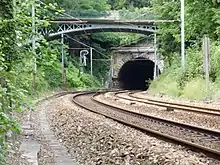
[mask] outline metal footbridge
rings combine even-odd
[[[66,34],[70,35],[73,34],[75,35],[80,34],[84,34],[100,32],[129,32],[142,34],[147,35],[154,33],[157,29],[156,23],[163,23],[176,22],[180,22],[177,20],[140,20],[132,21],[120,20],[98,19],[84,19],[62,18],[57,18],[53,20],[49,20],[52,26],[48,28],[43,28],[41,31],[44,36],[47,36],[47,38],[52,39],[60,38],[61,34]]]

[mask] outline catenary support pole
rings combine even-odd
[[[210,40],[206,35],[203,40],[203,48],[204,64],[205,80],[206,92],[207,96],[209,93],[209,85],[210,87],[209,80],[210,64]]]
[[[36,75],[37,71],[36,56],[35,47],[36,43],[35,36],[35,30],[36,32],[35,27],[35,1],[33,0],[32,7],[32,52],[34,57],[33,58],[34,71],[33,76],[33,86],[34,94],[36,94]]]
[[[65,77],[64,73],[65,75],[64,70],[64,36],[65,35],[61,34],[61,47],[62,61],[62,84],[64,87],[65,83],[64,85],[65,81],[64,79]]]
[[[93,49],[94,48],[90,47],[90,74],[93,75]]]
[[[157,44],[156,46],[157,42],[156,37],[156,32],[154,35],[154,61],[155,59],[154,66],[154,79],[156,79],[157,75]]]
[[[185,29],[184,24],[184,4],[185,4],[184,0],[181,0],[181,63],[182,71],[185,71],[185,31],[184,27]]]

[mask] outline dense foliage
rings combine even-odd
[[[94,17],[107,16],[113,12],[107,10],[114,9],[121,9],[120,11],[116,11],[120,14],[120,19],[130,19],[134,20],[141,19],[154,19],[154,16],[149,8],[145,8],[139,9],[138,6],[149,6],[149,1],[131,1],[116,1],[98,0],[100,1],[92,0],[88,1],[86,0],[82,1],[74,0],[75,1],[69,0],[63,0],[65,1],[57,0],[45,0],[46,3],[52,2],[56,2],[59,6],[63,7],[66,12],[72,16],[79,18],[85,17],[87,18]],[[96,59],[101,59],[101,61],[93,61],[94,75],[100,80],[105,80],[108,78],[109,72],[110,61],[109,61],[111,53],[111,47],[117,47],[123,45],[127,45],[131,43],[136,42],[144,36],[138,34],[124,33],[108,33],[103,33],[91,34],[87,35],[86,32],[82,37],[72,36],[79,41],[91,46],[96,49],[93,52],[93,57]],[[76,62],[78,59],[74,57],[79,55],[79,51],[75,51],[73,58]],[[89,71],[89,62],[88,65],[84,70]],[[75,47],[79,43],[75,43],[71,46]],[[78,47],[84,47],[82,44]],[[112,6],[117,5],[114,7]]]
[[[186,48],[192,45],[197,42],[201,42],[201,38],[206,34],[212,39],[216,40],[219,36],[219,17],[220,19],[219,10],[220,5],[217,1],[195,0],[185,0],[185,28],[186,34],[185,32],[186,42]],[[159,38],[161,42],[161,48],[166,52],[173,52],[173,50],[177,51],[176,47],[180,44],[180,28],[179,24],[175,24],[159,24],[160,30],[160,36]],[[152,1],[154,13],[162,19],[180,20],[180,1],[158,0],[154,0]],[[173,45],[172,47],[167,46],[167,42]]]
[[[113,10],[116,10],[125,8],[129,9],[127,8],[131,8],[135,7],[140,8],[147,7],[151,5],[151,1],[149,0],[108,0],[108,2],[111,6],[112,11]]]
[[[57,6],[64,8],[67,13],[73,16],[78,17],[92,17],[104,15],[106,14],[106,10],[109,10],[110,7],[106,0],[45,0],[46,3],[52,3],[50,2],[56,3],[59,5]]]
[[[4,0],[0,2],[1,9],[0,16],[0,164],[4,164],[4,157],[5,151],[8,147],[9,144],[6,141],[7,137],[11,137],[12,132],[20,130],[15,121],[12,120],[11,115],[12,110],[19,109],[19,97],[21,93],[15,88],[10,80],[14,76],[13,69],[13,65],[17,62],[19,58],[16,53],[16,39],[14,14],[13,1],[8,1]]]
[[[12,145],[9,140],[13,133],[18,132],[20,129],[18,124],[13,117],[14,111],[20,111],[25,108],[27,109],[31,107],[29,100],[29,98],[36,94],[52,89],[61,87],[61,45],[59,41],[53,41],[47,42],[40,33],[32,33],[32,29],[31,6],[34,5],[36,9],[35,23],[36,29],[41,27],[50,26],[49,22],[41,20],[61,13],[62,10],[57,10],[55,5],[49,4],[47,5],[39,1],[33,2],[35,1],[29,0],[24,2],[21,0],[2,0],[0,3],[0,165],[5,164],[4,157],[8,148]],[[72,61],[68,61],[65,66],[67,83],[65,87],[72,88],[91,88],[98,87],[100,84],[95,78],[85,73],[79,74],[79,69],[74,66]],[[36,91],[33,90],[33,86],[34,62],[36,58],[37,69],[36,78]],[[32,51],[31,44],[31,39],[34,35],[35,38],[42,38],[42,40],[36,42],[36,47],[34,52]],[[66,52],[64,52],[67,58],[70,55]]]
[[[156,92],[161,91],[168,93],[172,95],[193,98],[203,98],[209,94],[213,94],[214,90],[218,86],[220,77],[219,72],[219,64],[216,62],[219,61],[220,51],[219,53],[220,45],[219,41],[220,37],[219,29],[220,25],[220,2],[215,0],[216,1],[196,0],[185,0],[185,32],[186,54],[186,69],[183,73],[180,68],[180,24],[173,23],[159,24],[159,29],[160,27],[158,38],[159,43],[160,53],[164,58],[166,62],[166,72],[153,84],[152,88],[156,88]],[[156,15],[162,19],[169,19],[180,20],[180,1],[158,0],[152,0],[153,10]],[[211,70],[210,74],[211,78],[211,82],[212,86],[208,94],[205,90],[203,77],[204,76],[203,67],[202,39],[206,34],[211,40]],[[201,94],[195,95],[195,91],[204,86],[204,89],[200,90]],[[171,82],[174,85],[170,85]],[[169,83],[170,87],[167,87]]]
[[[131,8],[127,9],[123,8],[124,9],[119,10],[120,19],[123,20],[154,20],[158,19],[153,12],[151,8],[147,7],[143,7],[145,8]]]
[[[75,17],[97,17],[109,15],[109,10],[118,10],[121,19],[128,19],[132,20],[143,19],[165,19],[180,20],[180,0],[142,0],[138,1],[130,0],[46,0],[38,1],[26,0],[25,2],[21,0],[1,0],[0,3],[0,164],[4,164],[4,154],[11,144],[6,140],[15,132],[19,132],[19,126],[16,121],[12,118],[13,111],[20,111],[26,107],[28,98],[35,93],[33,89],[33,80],[34,68],[33,64],[36,58],[37,69],[36,78],[36,94],[40,92],[60,87],[62,85],[61,76],[61,45],[59,40],[47,42],[40,33],[32,33],[31,5],[35,5],[36,9],[35,23],[37,28],[50,26],[50,22],[42,21],[46,18],[65,16],[69,14]],[[164,92],[173,95],[193,98],[192,93],[200,92],[202,99],[207,93],[203,90],[198,90],[204,86],[203,79],[203,61],[201,44],[202,39],[205,34],[211,39],[211,72],[210,72],[212,84],[211,90],[212,94],[216,95],[215,89],[219,88],[220,82],[220,24],[220,0],[185,0],[186,56],[186,70],[182,72],[180,66],[180,23],[168,23],[158,24],[159,29],[158,34],[159,51],[160,55],[164,57],[166,64],[165,71],[157,81],[153,82],[151,89],[160,92]],[[109,72],[110,56],[111,47],[115,47],[134,43],[140,40],[143,36],[136,34],[118,33],[103,33],[97,34],[82,35],[82,37],[74,36],[77,39],[95,48],[93,53],[94,61],[94,75],[101,80],[107,77]],[[79,60],[78,56],[70,55],[67,50],[71,44],[65,46],[65,55],[66,87],[77,88],[93,88],[101,85],[93,76],[87,74],[90,70],[89,66],[85,68],[85,73],[80,73],[79,68]],[[43,40],[37,41],[34,53],[31,48],[31,38],[34,36]],[[67,14],[63,14],[63,10],[57,8],[63,8]],[[74,53],[78,55],[79,51]],[[73,43],[75,47],[77,43]]]

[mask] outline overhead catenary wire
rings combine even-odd
[[[107,58],[105,59],[100,60],[102,59],[92,59],[93,62],[103,61],[101,62],[108,65],[110,64],[108,63],[112,61],[108,59],[110,58],[93,47],[84,43],[81,42],[65,34],[63,35],[70,39],[76,42],[77,42],[82,45],[90,49],[91,48],[95,51],[102,55],[103,56]]]
[[[111,61],[111,59],[92,59],[95,61]]]
[[[90,45],[88,45],[77,40],[73,38],[68,35],[64,34],[66,37],[76,42],[77,42],[82,45],[89,48],[93,48],[93,50],[107,58],[109,58],[109,57],[99,51]]]
[[[65,15],[69,17],[73,18],[77,20],[81,21],[83,20],[81,20],[78,18],[77,18],[65,13],[62,13]],[[120,22],[123,24],[131,25],[132,26],[136,26],[134,24],[126,22]],[[49,6],[47,4],[39,0],[35,0],[39,2],[41,2],[39,3]],[[94,50],[100,54],[105,55],[99,51],[95,49]],[[146,37],[142,38],[139,40],[137,41],[140,41],[144,39],[146,39],[144,38]],[[50,9],[54,10],[56,9],[52,8]],[[85,34],[87,34],[86,30],[85,32],[84,30]],[[76,0],[77,4],[79,4],[78,1],[77,2]],[[104,32],[103,28],[102,31],[103,32]],[[76,14],[79,15],[79,13]],[[137,19],[136,17],[135,21]]]
[[[111,58],[110,60],[109,57],[108,57],[104,54],[94,48],[90,45],[88,45],[77,40],[65,34],[64,34],[66,37],[84,46],[90,49],[93,48],[91,49],[97,52],[103,56],[109,59],[91,59],[91,63],[92,61],[94,62],[97,61],[101,61],[105,64],[109,65],[109,62],[111,62]],[[91,76],[92,74],[92,69],[91,70]],[[91,64],[91,68],[92,68],[92,64]]]

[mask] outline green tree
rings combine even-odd
[[[100,11],[102,15],[103,12],[104,14],[106,10],[109,10],[110,6],[108,5],[107,0],[71,0],[47,0],[46,2],[48,3],[55,2],[61,7],[65,9],[65,11],[73,16],[79,17],[84,16],[93,16],[100,15]]]
[[[2,51],[4,55],[4,58],[6,66],[8,71],[10,71],[13,64],[19,57],[16,53],[16,35],[15,31],[16,25],[14,18],[14,11],[13,0],[7,1],[8,0],[4,0],[0,2],[0,24],[1,24],[0,29],[0,35],[2,47]]]
[[[15,30],[16,26],[16,22],[14,19],[14,11],[13,0],[2,0],[0,3],[0,165],[5,164],[4,155],[9,144],[6,140],[6,138],[11,136],[12,132],[16,132],[19,128],[16,122],[12,119],[11,115],[11,111],[18,108],[18,103],[17,99],[18,99],[20,93],[16,90],[11,81],[14,74],[12,70],[14,65],[20,57],[16,53],[17,46],[16,45],[16,34]]]
[[[125,7],[126,0],[108,0],[108,2],[111,6],[111,9],[114,10],[123,9],[121,8]]]
[[[201,43],[201,39],[206,33],[210,38],[215,40],[218,39],[219,25],[219,5],[216,1],[196,0],[185,0],[185,36],[186,48],[192,46],[197,42]],[[170,60],[168,61],[172,61],[172,53],[175,52],[180,53],[180,23],[162,23],[158,24],[159,28],[159,32],[158,41],[159,41],[162,54]],[[180,20],[180,1],[160,0],[152,0],[152,4],[155,15],[161,19],[170,20]]]
[[[31,105],[27,98],[33,97],[32,88],[33,61],[34,57],[37,59],[37,93],[43,91],[60,86],[61,75],[60,52],[60,43],[55,41],[47,42],[41,34],[37,32],[34,34],[32,32],[32,26],[31,7],[34,2],[31,0],[27,0],[24,4],[23,0],[1,0],[0,3],[0,165],[5,165],[4,156],[12,144],[7,141],[6,139],[10,138],[13,134],[19,132],[19,125],[12,117],[13,111],[20,111],[25,108],[30,109]],[[36,25],[36,28],[46,27],[50,25],[47,21],[41,19],[55,17],[62,11],[56,9],[55,5],[51,4],[45,5],[39,1],[35,1],[36,13],[35,21]],[[83,73],[80,77],[72,71],[71,67],[67,65],[67,72],[70,74],[67,78],[69,83],[75,85],[70,87],[86,87],[97,86],[100,84],[94,78]],[[36,53],[33,54],[30,41],[33,36],[34,35],[38,38],[42,38],[42,40],[36,42]],[[17,5],[15,7],[13,2]]]
[[[151,4],[151,0],[126,0],[125,6],[131,6],[141,8],[145,7],[149,7]]]
[[[126,8],[126,9],[133,8],[137,8],[135,7],[139,8],[148,7],[151,5],[151,1],[149,0],[108,0],[108,2],[111,6],[112,11],[113,10],[116,10]]]

